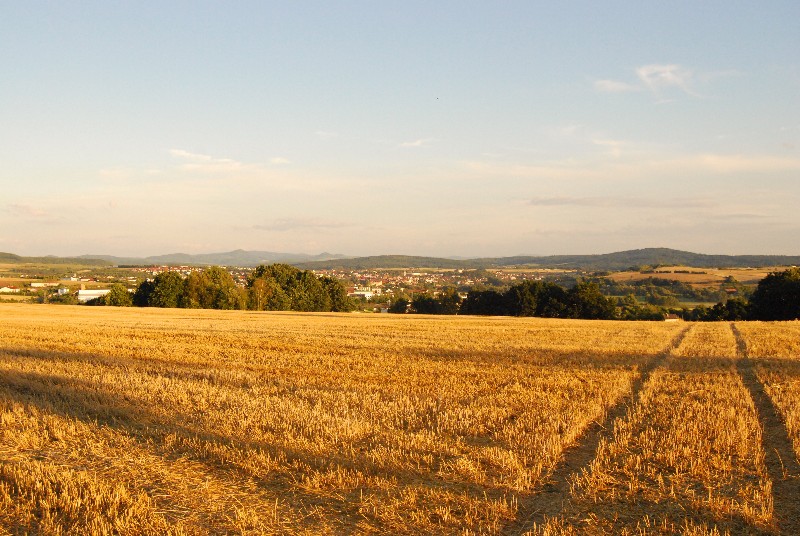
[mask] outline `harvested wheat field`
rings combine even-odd
[[[794,534],[800,526],[797,457],[800,447],[800,328],[791,323],[699,324],[389,315],[265,313],[0,304],[0,534],[764,534]]]

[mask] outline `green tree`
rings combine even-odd
[[[452,315],[458,314],[462,300],[458,293],[455,289],[444,289],[438,300],[439,304],[439,314]]]
[[[272,311],[281,310],[289,310],[291,307],[291,301],[279,284],[273,277],[263,276],[248,281],[248,307],[252,310],[268,310]]]
[[[159,273],[154,279],[152,292],[149,294],[148,305],[155,307],[172,308],[178,307],[181,302],[182,295],[184,291],[184,282],[183,278],[179,273],[171,271]]]
[[[486,290],[480,291],[476,290],[468,291],[467,298],[463,301],[458,314],[465,315],[509,315],[509,309],[506,298],[502,293],[494,290]]]
[[[758,320],[790,320],[800,318],[800,268],[794,267],[781,272],[772,272],[760,281],[750,300],[750,310],[751,318]]]
[[[244,290],[238,287],[230,274],[225,270],[217,266],[212,266],[200,272],[192,272],[184,281],[184,288],[180,298],[179,306],[191,308],[222,309],[243,309],[246,302]]]
[[[414,297],[412,301],[412,307],[413,311],[419,314],[439,314],[440,308],[440,304],[434,297],[427,294],[421,294]]]
[[[398,314],[405,314],[408,310],[410,303],[410,301],[404,298],[399,298],[392,303],[388,310],[389,313]]]
[[[294,285],[289,290],[288,294],[292,302],[292,310],[301,311],[331,311],[331,299],[319,279],[311,271],[302,271],[294,281]]]
[[[330,310],[334,312],[351,312],[354,308],[354,304],[347,294],[347,290],[341,281],[330,277],[325,276],[320,279],[323,287],[328,295],[330,302]]]
[[[616,315],[616,310],[614,301],[602,295],[597,284],[589,282],[580,282],[568,292],[568,304],[569,316],[574,318],[591,319],[613,319]]]
[[[318,277],[311,271],[303,271],[289,265],[277,263],[257,266],[248,279],[250,307],[254,309],[288,309],[300,311],[333,311],[342,312],[351,311],[354,306],[342,282],[330,277]]]
[[[137,288],[132,299],[133,305],[139,307],[145,307],[150,305],[151,296],[155,287],[154,281],[148,280],[144,280]]]
[[[110,292],[104,296],[103,296],[101,301],[103,305],[113,306],[128,307],[132,306],[132,296],[125,286],[119,283],[115,283],[110,288]]]
[[[554,283],[539,281],[525,281],[511,287],[505,295],[510,314],[516,316],[564,317],[566,313],[567,301],[566,291]]]

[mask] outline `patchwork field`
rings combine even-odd
[[[680,266],[662,268],[654,272],[644,273],[637,271],[627,271],[613,272],[607,277],[618,282],[626,282],[637,281],[650,278],[656,278],[680,281],[691,285],[697,288],[708,287],[719,287],[727,277],[733,277],[738,281],[745,284],[754,286],[771,272],[782,271],[789,267],[749,268],[730,268],[726,269],[704,268],[697,268]]]
[[[134,309],[0,304],[0,534],[339,534],[346,533],[437,534],[795,534],[799,529],[800,467],[800,327],[792,323],[693,324],[532,319]]]

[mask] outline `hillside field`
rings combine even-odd
[[[621,283],[636,281],[652,278],[674,280],[689,284],[696,288],[711,287],[717,287],[724,282],[727,277],[732,277],[744,284],[754,286],[771,272],[785,271],[788,267],[782,266],[759,268],[730,268],[724,269],[708,268],[702,269],[682,266],[660,268],[654,272],[622,271],[609,274],[608,278]]]
[[[0,304],[0,534],[516,534],[547,535],[600,534],[799,534],[800,525],[800,323],[710,323],[591,321],[525,318],[313,313],[282,313]]]

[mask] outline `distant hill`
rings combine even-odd
[[[382,255],[376,256],[336,259],[322,261],[293,263],[299,267],[305,269],[348,269],[352,270],[363,269],[402,268],[429,268],[452,269],[475,267],[480,267],[480,263],[473,259],[462,260],[446,258],[398,255]]]
[[[344,255],[332,254],[326,252],[316,255],[292,253],[283,253],[264,251],[246,251],[241,249],[228,252],[201,254],[191,254],[177,253],[144,257],[120,257],[105,255],[85,255],[80,258],[89,258],[102,259],[116,265],[163,265],[167,264],[176,265],[214,265],[252,267],[262,264],[268,264],[281,262],[290,264],[313,261],[322,261],[346,258]]]
[[[399,268],[466,269],[521,266],[528,267],[615,271],[644,266],[685,266],[699,268],[767,267],[789,265],[800,265],[800,256],[762,255],[709,255],[664,248],[647,248],[605,254],[587,255],[519,256],[462,259],[398,255],[355,257],[326,253],[315,255],[258,251],[236,250],[222,253],[192,254],[178,253],[145,257],[121,257],[106,255],[84,255],[77,257],[25,257],[9,253],[0,252],[0,263],[12,264],[27,263],[54,264],[76,264],[97,266],[122,265],[214,265],[252,267],[262,264],[283,263],[291,264],[304,269],[382,269]]]
[[[800,265],[800,256],[762,255],[711,255],[688,252],[665,248],[646,248],[605,254],[585,255],[521,256],[459,260],[441,258],[387,255],[300,263],[295,265],[307,269],[336,269],[427,268],[458,269],[522,266],[532,266],[544,268],[559,268],[618,271],[633,267],[662,265],[667,266],[677,265],[701,268],[763,267],[789,265]]]
[[[11,264],[67,264],[89,266],[108,266],[112,264],[106,260],[101,259],[96,256],[64,257],[51,256],[31,257],[20,256],[12,253],[0,252],[0,263]]]

